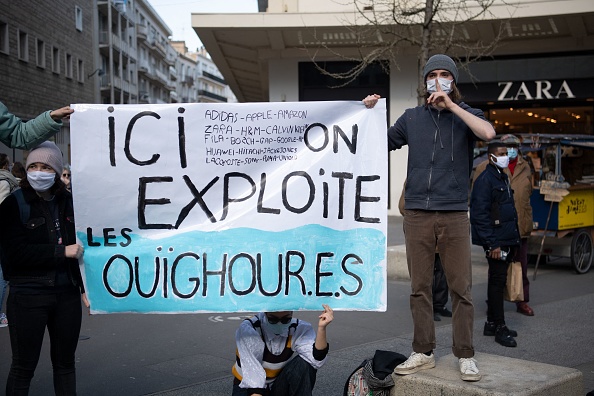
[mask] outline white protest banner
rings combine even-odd
[[[83,270],[92,313],[130,312],[155,313],[270,311],[281,310],[320,310],[323,302],[338,310],[386,310],[387,152],[385,100],[381,100],[374,109],[368,109],[360,102],[309,102],[287,103],[122,105],[75,104],[71,124],[73,190],[77,235],[84,247]]]

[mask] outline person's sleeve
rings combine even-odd
[[[8,182],[4,180],[0,181],[0,203],[2,203],[5,198],[9,195],[10,195],[10,186]]]
[[[306,322],[300,321],[298,326],[293,336],[293,350],[298,353],[301,358],[310,364],[313,368],[318,369],[324,365],[329,348],[329,347],[323,350],[318,350],[314,347],[316,336],[315,332],[310,324]]]
[[[499,247],[496,243],[495,236],[491,222],[491,212],[492,200],[490,183],[483,173],[477,179],[474,185],[471,196],[470,217],[471,223],[475,226],[475,231],[479,239],[485,247],[494,248]]]
[[[19,149],[28,150],[33,147],[48,139],[59,131],[63,123],[54,121],[50,116],[51,111],[47,111],[41,114],[34,119],[24,123],[20,118],[9,112],[5,105],[0,102],[0,141],[9,147]]]
[[[236,343],[241,363],[242,376],[242,380],[239,387],[248,390],[248,395],[255,393],[265,394],[266,390],[266,374],[262,364],[264,348],[264,343],[259,333],[247,321],[243,321],[236,333]]]
[[[394,125],[388,128],[387,136],[388,138],[388,148],[390,151],[398,149],[407,144],[406,133],[406,112],[399,118]]]
[[[485,116],[484,112],[483,110],[470,107],[464,109],[466,110],[466,111],[485,121],[490,122]],[[478,141],[482,141],[482,139],[478,136],[474,134],[470,128],[468,128],[469,138],[474,142]]]
[[[16,198],[11,194],[0,205],[0,219],[2,219],[2,227],[0,227],[0,240],[4,255],[11,264],[11,266],[26,267],[40,267],[44,266],[53,267],[56,265],[56,260],[64,259],[64,246],[53,244],[33,244],[28,242],[25,233],[25,228],[20,219],[20,212]]]

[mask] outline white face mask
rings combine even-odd
[[[442,91],[448,94],[452,91],[451,84],[453,80],[451,80],[444,78],[438,78],[438,81],[440,85]],[[428,93],[432,93],[437,92],[436,83],[435,79],[426,80],[427,90]]]
[[[509,158],[507,155],[498,157],[492,154],[491,153],[491,157],[494,161],[496,166],[502,169],[507,168],[509,163]]]
[[[27,178],[32,188],[36,191],[41,192],[49,190],[53,186],[55,182],[55,173],[52,173],[40,171],[32,171],[27,173]]]

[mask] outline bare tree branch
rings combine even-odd
[[[333,87],[343,87],[354,81],[371,64],[378,62],[386,69],[386,62],[398,69],[398,56],[403,47],[417,48],[419,77],[417,90],[420,104],[425,92],[422,70],[428,59],[430,54],[435,52],[446,53],[456,60],[463,69],[474,79],[468,68],[469,64],[478,59],[491,56],[505,36],[504,20],[494,32],[494,37],[485,43],[478,38],[472,39],[468,29],[475,29],[480,20],[493,18],[491,10],[495,3],[510,6],[505,0],[349,0],[345,5],[352,5],[356,15],[355,22],[344,21],[344,27],[355,42],[342,46],[323,40],[315,29],[312,34],[316,45],[304,45],[316,67],[322,74],[330,76],[340,82]],[[355,66],[345,72],[331,72],[326,69],[324,61],[318,57],[323,54],[327,58],[329,54],[334,59],[355,62]]]

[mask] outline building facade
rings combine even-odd
[[[229,93],[227,84],[219,71],[207,52],[203,46],[198,52],[194,52],[189,54],[196,62],[197,99],[198,102],[207,103],[221,103],[229,101],[228,95]]]
[[[115,1],[99,0],[97,4],[97,31],[99,51],[99,62],[94,70],[98,87],[96,91],[100,97],[95,99],[96,102],[118,104],[137,103],[138,97],[138,67],[136,30],[134,14],[129,8],[127,3],[122,1]]]
[[[58,0],[50,7],[40,7],[36,2],[18,2],[2,0],[0,6],[0,99],[12,113],[25,120],[31,119],[44,111],[58,108],[74,103],[86,103],[95,101],[95,87],[92,80],[96,54],[94,17],[95,13],[94,2],[90,0]],[[68,158],[70,149],[70,133],[67,121],[62,131],[55,136],[55,141]],[[23,154],[18,150],[11,150],[0,144],[0,151],[8,154],[15,160],[23,161]]]
[[[343,71],[351,67],[344,58],[357,58],[362,52],[372,51],[377,44],[392,39],[380,32],[363,43],[354,35],[352,27],[362,20],[362,14],[354,9],[354,3],[328,0],[263,0],[258,2],[260,12],[249,14],[192,14],[192,25],[239,101],[361,100],[369,93],[380,93],[387,101],[389,124],[393,123],[406,109],[417,105],[417,86],[419,70],[419,48],[405,45],[397,47],[397,63],[388,64],[389,74],[374,65],[368,68],[354,83],[342,88],[331,88],[336,82],[321,74],[312,63],[313,58],[328,70]],[[466,102],[484,110],[498,133],[566,133],[593,134],[594,74],[591,68],[594,50],[594,2],[587,0],[520,0],[514,3],[497,1],[483,17],[463,25],[459,31],[469,42],[493,40],[499,27],[503,26],[503,37],[491,57],[472,63],[467,72],[461,71],[459,86]],[[398,216],[397,203],[406,174],[407,150],[403,148],[390,154],[389,179],[389,214]],[[373,8],[362,12],[374,13]]]
[[[207,52],[189,53],[184,45],[170,40],[171,30],[146,0],[57,0],[52,7],[41,7],[33,2],[0,1],[0,100],[16,115],[26,121],[33,118],[43,111],[76,103],[130,104],[140,103],[149,104],[167,103],[228,102],[228,95],[235,99]],[[66,121],[64,128],[54,139],[65,155],[66,162],[70,162],[70,126]],[[0,152],[6,153],[16,160],[23,160],[27,153],[0,146]]]
[[[139,61],[138,74],[138,81],[139,103],[170,103],[175,96],[177,75],[175,68],[177,53],[169,43],[170,30],[146,0],[137,0],[134,4],[134,10],[136,21],[138,42],[138,57]]]
[[[179,74],[179,78],[177,84],[177,95],[182,103],[224,103],[237,101],[210,57],[203,47],[196,52],[189,51],[184,41],[171,41],[171,44],[178,53],[178,57],[176,65]]]

